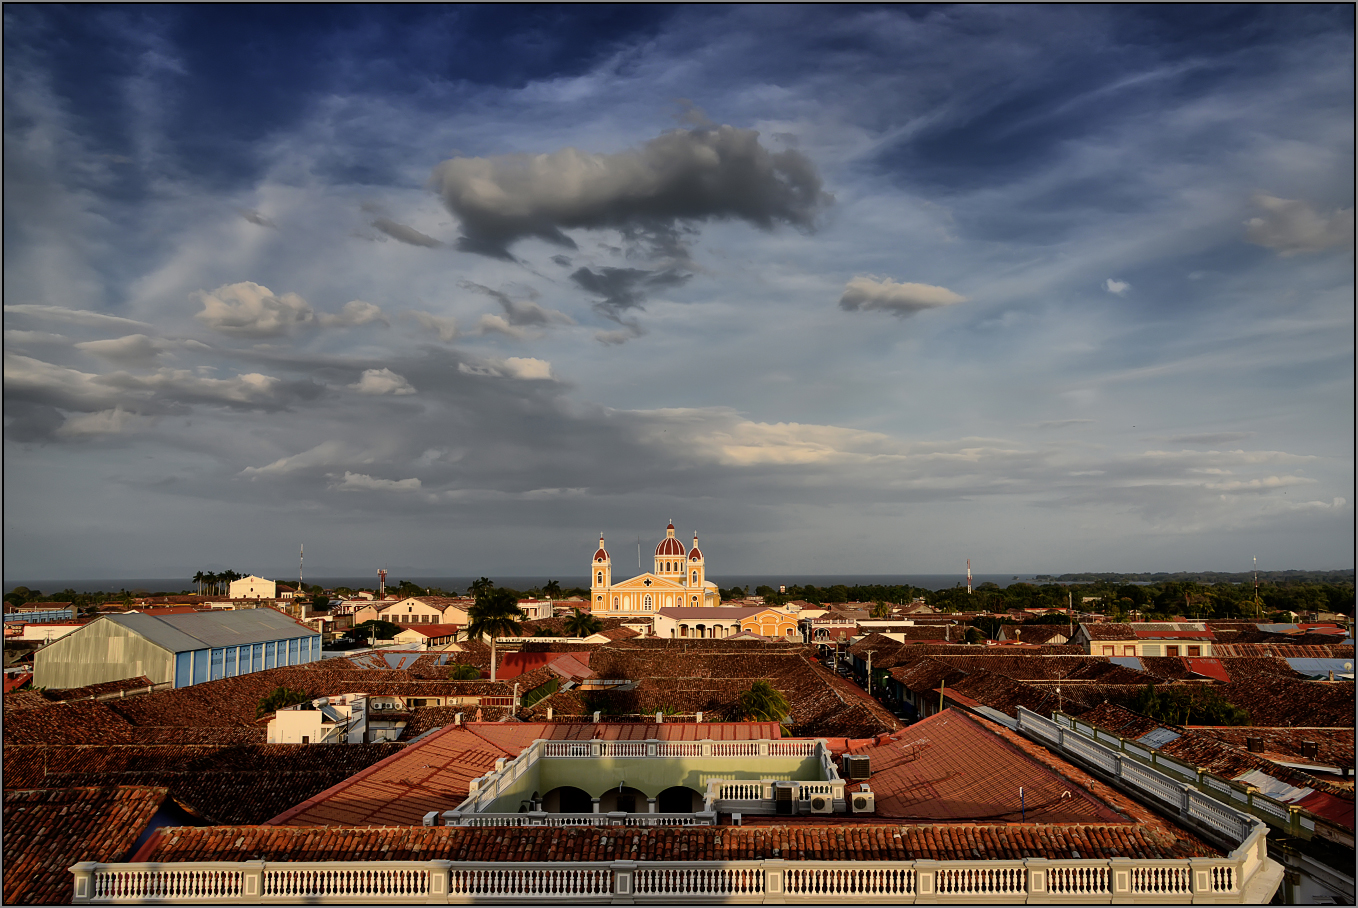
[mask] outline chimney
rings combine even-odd
[[[1301,743],[1302,756],[1311,759],[1316,759],[1318,750],[1317,742],[1309,740],[1303,740]]]
[[[1261,737],[1254,736],[1246,737],[1246,743],[1247,751],[1251,753],[1260,753],[1263,749],[1263,742]]]

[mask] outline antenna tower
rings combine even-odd
[[[304,543],[300,545],[299,554],[299,580],[298,595],[300,596],[303,592],[303,571],[304,549]]]
[[[378,571],[379,577],[379,591],[378,600],[380,601],[385,600],[385,586],[387,571],[385,568]]]
[[[972,577],[971,564],[970,559],[967,559],[967,591],[969,595],[973,593]]]

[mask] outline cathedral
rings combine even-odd
[[[671,522],[666,528],[666,537],[656,546],[653,571],[615,583],[611,573],[611,561],[601,534],[592,565],[592,611],[594,615],[610,617],[631,617],[650,616],[662,608],[687,607],[713,607],[721,605],[717,585],[706,580],[704,560],[695,531],[692,547],[688,551],[675,536],[675,528]]]

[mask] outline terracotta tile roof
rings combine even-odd
[[[166,798],[165,789],[120,787],[116,788],[80,788],[5,792],[3,810],[3,899],[5,904],[70,904],[74,894],[70,866],[81,861],[118,862],[127,859],[136,840]]]
[[[1017,627],[1006,626],[1009,635],[1015,639],[1025,643],[1042,644],[1050,642],[1055,638],[1060,638],[1063,644],[1071,632],[1070,625],[1036,624],[1026,624]]]
[[[1130,624],[1116,623],[1108,623],[1104,624],[1083,624],[1079,625],[1091,640],[1136,640],[1138,636]]]
[[[1023,816],[1033,823],[1127,823],[1131,820],[1097,799],[1068,776],[1076,767],[1067,767],[1063,777],[996,732],[997,726],[951,708],[917,723],[903,731],[853,751],[870,756],[871,788],[876,793],[877,817],[912,821],[981,822],[1019,822]],[[1019,788],[1024,788],[1025,809],[1020,803]]]
[[[1287,785],[1317,793],[1297,803],[1319,815],[1353,829],[1353,790],[1286,765],[1275,755],[1247,751],[1246,737],[1267,737],[1269,744],[1300,748],[1301,734],[1293,738],[1287,729],[1256,730],[1250,727],[1231,728],[1198,728],[1168,725],[1124,709],[1105,705],[1081,715],[1080,720],[1128,738],[1137,738],[1158,727],[1175,731],[1180,735],[1157,748],[1160,752],[1201,768],[1221,778],[1233,780],[1252,772],[1260,772]],[[1321,731],[1338,732],[1338,745],[1327,752],[1330,757],[1343,755],[1347,743],[1347,762],[1338,765],[1351,765],[1353,754],[1353,729],[1307,730],[1305,739],[1319,742],[1326,737]]]
[[[446,859],[456,861],[565,861],[660,860],[721,861],[781,858],[788,860],[963,860],[982,856],[1012,859],[1037,856],[1054,859],[1126,856],[1145,859],[1220,855],[1204,843],[1140,826],[902,825],[840,822],[829,825],[801,823],[795,825],[633,828],[624,830],[569,827],[492,828],[420,827],[373,827],[358,829],[274,827],[160,829],[136,857],[151,862],[272,860],[347,861]]]
[[[123,691],[143,691],[153,686],[151,680],[143,675],[137,677],[106,682],[76,689],[49,689],[43,692],[45,699],[54,702],[69,700],[96,698],[108,694],[113,694]]]
[[[11,787],[11,774],[28,786],[46,788],[75,786],[148,785],[166,788],[173,799],[192,814],[212,823],[258,823],[345,779],[403,748],[399,743],[336,746],[307,745],[187,746],[6,747],[5,783]]]
[[[1291,762],[1313,762],[1330,766],[1353,767],[1355,762],[1355,731],[1353,727],[1341,728],[1279,728],[1254,726],[1238,727],[1220,727],[1212,726],[1193,729],[1236,747],[1244,748],[1248,737],[1262,738],[1264,753],[1273,758],[1281,758]],[[1316,758],[1303,757],[1302,741],[1313,741],[1317,747]]]
[[[471,723],[458,727],[447,727],[266,821],[272,825],[312,826],[421,825],[425,812],[451,810],[467,797],[469,782],[493,769],[497,758],[513,758],[536,739],[563,740],[702,740],[747,740],[779,736],[778,723],[671,723],[653,724],[585,723],[561,725],[534,723]]]
[[[1233,643],[1213,645],[1213,653],[1219,656],[1236,656],[1294,658],[1354,658],[1354,645],[1326,644],[1298,645],[1290,643],[1283,644]]]
[[[409,631],[414,631],[426,637],[436,637],[455,636],[461,629],[463,625],[453,624],[411,624],[402,626],[402,632]]]
[[[1294,680],[1275,675],[1261,685],[1256,679],[1236,680],[1229,684],[1219,686],[1218,691],[1229,702],[1248,711],[1253,724],[1277,727],[1354,727],[1354,685],[1353,681],[1328,683]]]

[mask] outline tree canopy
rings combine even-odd
[[[760,680],[754,682],[749,690],[741,693],[739,697],[739,706],[747,719],[757,721],[772,721],[781,723],[790,712],[790,707],[786,698],[767,681]]]
[[[568,635],[578,637],[586,637],[602,629],[602,623],[592,615],[584,612],[577,608],[565,620],[565,628]]]

